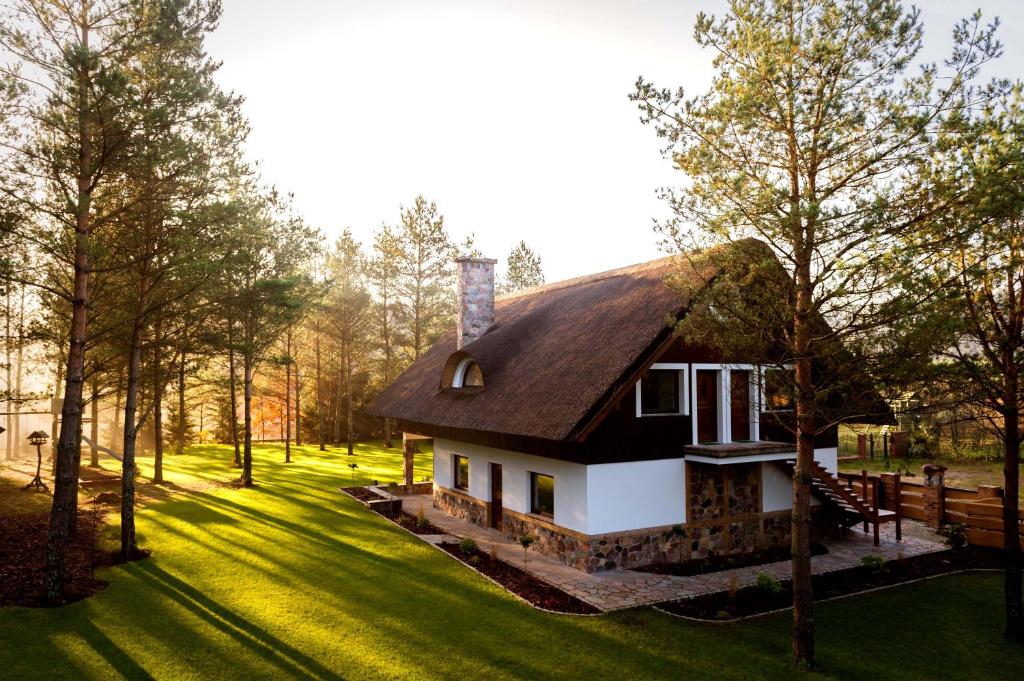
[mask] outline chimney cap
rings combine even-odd
[[[462,263],[466,262],[486,264],[495,264],[499,261],[495,259],[468,255],[463,256],[459,256],[455,258],[455,263]]]

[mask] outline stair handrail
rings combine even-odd
[[[852,506],[860,513],[867,518],[874,519],[875,514],[866,500],[862,501],[855,495],[849,491],[826,469],[816,462],[812,462],[811,471],[813,476],[821,482],[826,485]]]

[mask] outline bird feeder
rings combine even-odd
[[[29,442],[37,448],[37,470],[34,478],[23,489],[29,489],[33,488],[37,490],[48,491],[48,487],[44,483],[41,478],[41,447],[47,442],[49,438],[48,434],[42,431],[34,431],[28,437]]]

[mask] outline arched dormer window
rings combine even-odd
[[[452,385],[453,388],[473,387],[483,387],[483,381],[482,373],[478,363],[471,358],[467,357],[461,360],[457,366],[453,376]]]
[[[462,352],[458,352],[451,356],[445,366],[440,387],[457,389],[470,388],[482,388],[484,385],[482,371],[478,363],[470,356]]]

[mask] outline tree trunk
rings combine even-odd
[[[163,484],[164,480],[162,475],[163,443],[162,398],[163,389],[161,371],[161,359],[162,361],[160,323],[158,319],[155,326],[154,334],[153,369],[152,381],[153,399],[154,448],[154,467],[153,484]]]
[[[350,353],[346,360],[346,392],[347,398],[346,402],[347,430],[347,452],[350,456],[354,454],[353,448],[354,422],[353,402],[352,379],[353,368]]]
[[[134,514],[136,469],[135,454],[138,429],[136,424],[139,387],[140,383],[142,344],[142,320],[137,317],[134,326],[129,352],[124,412],[122,464],[121,535],[121,558],[126,561],[134,557],[137,551]]]
[[[382,314],[383,316],[382,325],[384,352],[383,383],[385,388],[390,385],[390,373],[393,360],[390,340],[389,309],[389,302],[388,297],[385,292],[382,301]],[[390,418],[385,417],[384,422],[384,447],[387,449],[393,448],[393,444],[392,423]]]
[[[178,369],[178,408],[176,432],[176,440],[175,453],[179,455],[183,454],[184,450],[184,442],[186,434],[186,397],[185,393],[186,387],[186,355],[183,351],[180,356],[180,361]]]
[[[1019,530],[1019,486],[1020,446],[1021,442],[1019,424],[1020,413],[1019,398],[1019,380],[1011,353],[1005,353],[1004,366],[1008,368],[1004,388],[1004,485],[1003,518],[1004,546],[1006,553],[1006,568],[1004,576],[1004,591],[1006,618],[1005,637],[1019,643],[1024,642],[1024,604],[1022,600],[1022,566]]]
[[[317,410],[318,422],[318,433],[319,447],[320,451],[325,451],[325,444],[324,429],[322,379],[320,337],[320,322],[317,318],[316,327],[315,350],[316,376]]]
[[[78,126],[79,158],[77,173],[77,195],[72,306],[67,367],[60,433],[56,450],[54,492],[49,526],[44,577],[44,599],[51,603],[61,600],[64,592],[64,566],[69,536],[76,524],[78,491],[77,474],[80,454],[81,406],[83,391],[85,348],[87,337],[87,312],[89,297],[92,167],[91,131],[86,96],[90,89],[89,60],[81,60],[77,76],[78,100],[77,120]],[[81,46],[84,53],[89,50],[88,3],[82,3]]]
[[[94,366],[91,381],[91,392],[90,401],[91,413],[90,436],[90,466],[94,468],[99,467],[98,452],[99,410],[99,397],[98,372]]]
[[[297,362],[295,368],[295,390],[294,394],[295,400],[295,417],[295,443],[298,448],[302,445],[301,423],[301,404],[300,400],[301,394],[301,376]]]
[[[56,369],[54,398],[51,409],[52,414],[50,440],[51,440],[51,455],[52,465],[54,476],[56,473],[56,463],[57,459],[56,452],[56,448],[58,439],[59,417],[59,411],[55,408],[57,391],[63,380],[63,375],[64,363],[63,359],[58,359]]]
[[[339,369],[337,377],[337,386],[334,392],[335,396],[335,402],[333,411],[334,415],[334,424],[333,443],[335,447],[340,446],[341,440],[341,426],[343,417],[341,393],[344,382],[344,369]]]
[[[120,428],[121,403],[122,397],[123,373],[123,368],[118,370],[117,379],[117,384],[115,390],[115,400],[113,422],[110,447],[115,450],[119,447],[117,439]]]
[[[244,432],[243,467],[241,481],[244,487],[253,487],[252,468],[252,429],[251,408],[252,386],[252,360],[248,349],[243,355],[243,392]]]
[[[13,381],[12,364],[12,344],[11,321],[12,316],[11,295],[11,281],[9,275],[6,282],[5,309],[5,341],[6,381],[5,412],[9,415],[12,411],[12,385]],[[6,432],[5,459],[10,460],[14,459],[13,442],[13,430],[9,423]]]
[[[811,411],[812,379],[812,368],[808,353],[811,335],[810,322],[811,299],[810,258],[805,256],[800,258],[797,265],[797,308],[794,324],[795,375],[797,390],[796,410],[797,428],[797,458],[793,481],[792,520],[792,574],[793,608],[792,650],[795,663],[802,667],[810,667],[814,661],[814,634],[810,542],[810,523],[811,472],[814,455],[814,435]]]
[[[291,325],[288,326],[286,338],[286,378],[285,401],[284,419],[285,423],[285,462],[290,464],[291,460],[290,439],[291,441],[291,416],[290,412],[291,402],[291,356],[292,334]]]
[[[13,427],[15,447],[16,454],[23,445],[22,438],[20,416],[23,372],[24,374],[24,347],[25,343],[24,324],[26,287],[20,284],[19,299],[19,309],[18,340],[16,354],[15,400]]]
[[[237,401],[236,378],[235,357],[233,345],[233,323],[229,322],[228,329],[228,344],[229,378],[230,409],[232,441],[234,449],[234,454],[233,467],[238,468],[242,465],[241,459],[238,429],[238,414]]]

